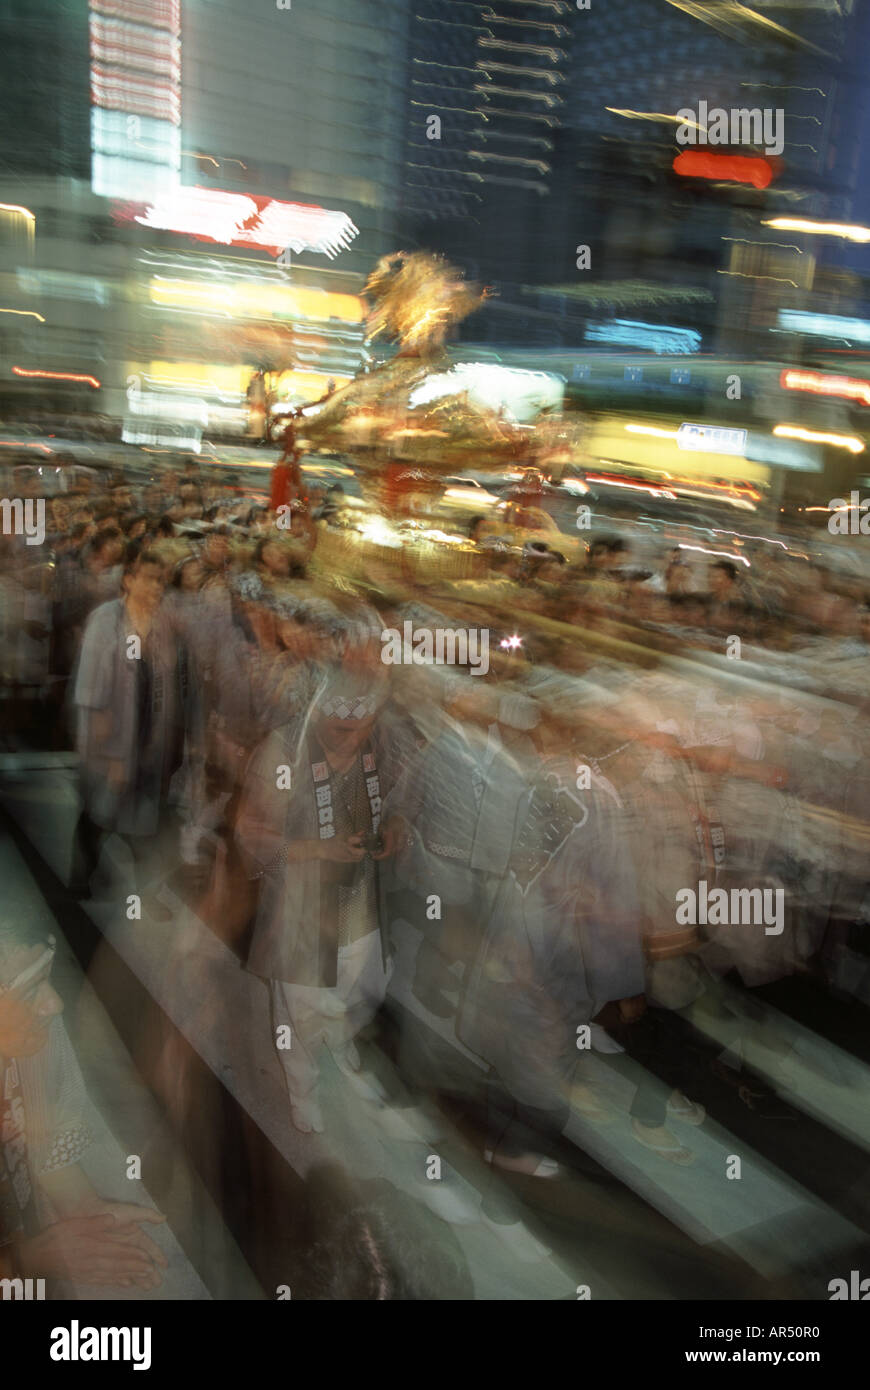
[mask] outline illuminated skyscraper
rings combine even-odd
[[[487,277],[518,280],[529,273],[541,250],[542,210],[555,185],[557,144],[563,122],[572,30],[578,16],[565,0],[413,0],[410,39],[407,158],[404,205],[410,235],[421,242],[434,239],[441,247]]]
[[[181,0],[90,0],[90,13],[92,181],[94,191],[102,196],[145,199],[164,194],[179,186],[181,162]]]
[[[541,196],[551,188],[554,131],[561,125],[566,75],[569,5],[563,0],[529,3],[505,0],[482,3],[469,0],[415,0],[413,17],[409,109],[407,207],[426,217],[474,214],[491,190],[515,189]]]

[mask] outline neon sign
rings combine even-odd
[[[156,197],[155,202],[118,204],[114,212],[115,221],[134,221],[144,226],[188,235],[202,241],[261,249],[275,254],[289,246],[294,252],[311,251],[333,259],[349,246],[359,231],[347,214],[313,205],[287,203],[271,198],[197,187],[181,187]]]
[[[678,448],[744,456],[747,434],[745,429],[718,427],[689,423],[682,423],[677,432]]]
[[[814,394],[841,397],[857,401],[870,406],[870,381],[796,369],[786,369],[781,372],[780,384],[783,389],[804,391]]]
[[[181,148],[181,25],[180,0],[89,0],[92,186],[96,194],[109,197],[152,196],[180,184]]]
[[[679,176],[700,178],[722,182],[733,182],[752,185],[758,188],[766,188],[771,182],[774,170],[770,161],[761,157],[742,156],[710,153],[706,151],[684,151],[674,159],[672,168]]]
[[[870,343],[870,322],[859,318],[800,311],[780,310],[778,314],[779,323],[783,329],[796,332],[842,339],[862,343]]]
[[[616,319],[606,322],[590,323],[585,330],[585,338],[590,341],[599,341],[650,349],[657,354],[692,353],[699,351],[702,336],[694,330],[629,320]]]

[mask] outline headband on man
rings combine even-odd
[[[375,714],[381,702],[378,696],[373,694],[365,696],[337,693],[339,694],[328,694],[317,702],[318,711],[323,717],[347,720],[364,720]]]

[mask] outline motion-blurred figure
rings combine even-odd
[[[148,551],[131,560],[124,573],[123,596],[96,609],[85,629],[74,692],[78,718],[77,745],[81,761],[82,811],[77,828],[72,882],[80,893],[89,888],[98,863],[103,838],[111,831],[126,839],[140,875],[165,811],[169,780],[179,761],[177,669],[176,645],[168,615],[161,608],[165,579],[163,563]],[[147,905],[154,915],[165,920],[168,911],[150,898]]]
[[[249,768],[237,829],[240,843],[261,876],[259,905],[247,968],[271,983],[274,1027],[285,1031],[278,1047],[289,1090],[293,1123],[303,1132],[323,1130],[323,1119],[317,1097],[319,1049],[326,1041],[339,1066],[353,1074],[361,1067],[354,1037],[373,1016],[386,993],[389,948],[379,920],[377,864],[394,853],[404,829],[398,821],[381,826],[382,799],[396,781],[404,748],[383,705],[387,694],[383,681],[343,667],[333,668],[315,699],[313,711],[273,732],[258,749]]]
[[[7,926],[0,934],[0,1259],[2,1277],[60,1280],[71,1284],[108,1285],[146,1290],[159,1286],[166,1258],[141,1225],[164,1220],[154,1209],[102,1199],[78,1163],[92,1142],[86,1122],[87,1092],[60,1014],[64,1005],[49,983],[55,943],[29,944]]]

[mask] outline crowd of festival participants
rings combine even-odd
[[[288,1024],[293,1045],[280,1051],[291,1123],[305,1135],[326,1129],[319,1088],[324,1048],[351,1081],[365,1069],[358,1036],[389,1001],[398,934],[416,951],[411,988],[420,1017],[471,1052],[488,1070],[479,1136],[487,1163],[544,1179],[559,1175],[552,1149],[573,1111],[594,1126],[608,1111],[588,1064],[595,1055],[634,1078],[629,1139],[663,1164],[692,1165],[694,1131],[707,1117],[695,1097],[696,1033],[719,1040],[718,1071],[763,1118],[794,1058],[762,1003],[765,988],[800,971],[861,996],[870,912],[864,869],[870,816],[866,714],[870,619],[864,585],[779,542],[745,548],[751,563],[692,556],[663,542],[655,566],[640,565],[626,537],[590,530],[582,553],[562,554],[552,533],[521,541],[474,517],[455,574],[446,559],[433,581],[403,564],[350,578],[336,570],[326,540],[348,526],[340,492],[312,491],[281,528],[273,511],[193,464],[140,483],[115,474],[47,499],[47,540],[38,553],[13,536],[2,539],[0,582],[6,751],[36,745],[77,751],[80,799],[68,888],[84,899],[141,894],[143,924],[171,921],[182,902],[243,955],[245,968],[264,983],[263,1040]],[[382,661],[385,632],[487,630],[488,667]],[[677,917],[678,894],[705,888],[781,890],[781,918],[711,924]],[[127,845],[134,884],[111,882],[110,836]]]

